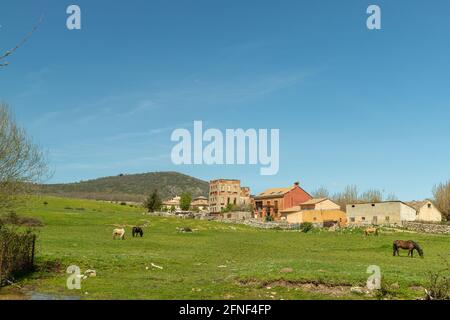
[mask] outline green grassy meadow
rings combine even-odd
[[[172,218],[154,217],[143,214],[143,209],[104,202],[46,197],[33,199],[28,209],[20,214],[40,218],[46,225],[38,230],[37,260],[40,270],[18,282],[22,290],[50,294],[58,297],[75,296],[84,299],[359,299],[374,298],[350,292],[349,286],[364,286],[369,275],[366,271],[369,265],[380,265],[384,282],[391,287],[391,299],[414,299],[424,295],[420,287],[427,283],[427,271],[442,269],[442,256],[450,254],[450,236],[398,233],[384,233],[377,237],[365,237],[358,233],[346,234],[324,231],[316,231],[307,234],[296,232],[254,229],[246,226],[213,222]],[[82,271],[95,268],[98,277],[82,280],[82,290],[67,290],[65,269],[70,265],[79,265]],[[407,258],[404,251],[401,257],[392,257],[392,242],[397,239],[414,240],[420,243],[425,253],[425,258]],[[112,240],[114,225],[127,225],[126,241]],[[149,223],[143,238],[131,238],[131,226]],[[176,228],[186,226],[196,229],[194,233],[178,233]],[[59,263],[61,268],[43,268]],[[8,287],[0,290],[7,292],[14,288]],[[318,287],[307,283],[324,284]],[[163,268],[152,267],[152,263]]]

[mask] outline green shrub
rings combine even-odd
[[[314,229],[314,225],[312,223],[308,222],[305,222],[300,225],[300,229],[303,233],[307,233],[313,230]]]
[[[440,271],[434,272],[429,272],[429,278],[428,283],[426,289],[426,300],[450,300],[450,264],[445,260],[446,267]]]
[[[2,246],[0,253],[0,286],[10,283],[15,277],[20,276],[30,271],[33,269],[33,264],[35,243],[36,235],[30,230],[23,232],[18,231],[17,227],[2,225],[0,229],[0,242]]]

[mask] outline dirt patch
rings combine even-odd
[[[238,284],[242,286],[255,286],[261,288],[271,289],[275,287],[281,287],[308,292],[328,295],[337,297],[346,296],[352,294],[351,287],[352,289],[352,285],[346,283],[338,284],[331,284],[323,283],[318,281],[296,280],[287,280],[279,279],[281,280],[262,281],[251,279],[245,280],[239,280]]]
[[[1,289],[0,290],[0,300],[26,300],[27,298],[19,289],[15,288],[3,288]]]

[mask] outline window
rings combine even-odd
[[[389,222],[390,220],[390,216],[386,216],[385,219],[386,222]]]
[[[355,217],[351,217],[350,220],[350,222],[355,222]]]
[[[352,208],[355,208],[355,205],[352,205]]]
[[[372,204],[372,207],[375,207],[375,204]]]
[[[431,203],[428,203],[428,207],[430,210],[432,206]]]
[[[361,220],[364,221],[365,221],[365,217],[361,217]]]

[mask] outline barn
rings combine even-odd
[[[349,225],[372,225],[395,224],[400,224],[404,221],[415,221],[417,216],[416,209],[401,201],[387,201],[383,202],[350,204],[346,206],[346,209]]]

